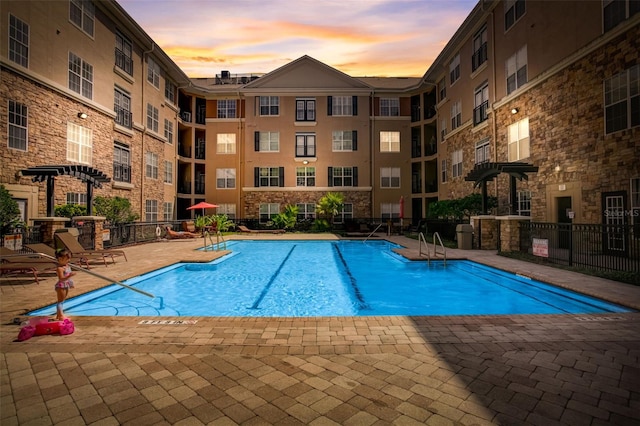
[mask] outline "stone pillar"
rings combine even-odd
[[[471,216],[471,223],[474,228],[474,246],[482,250],[497,250],[497,233],[498,231],[496,217],[492,215]]]
[[[93,250],[101,250],[104,248],[103,241],[103,235],[104,223],[107,218],[100,216],[77,216],[72,219],[77,222],[92,223],[94,224],[93,228],[94,232],[93,238],[94,244]]]
[[[65,228],[66,224],[71,219],[64,217],[39,217],[41,218],[30,219],[33,220],[34,226],[39,226],[40,230],[41,238],[42,242],[50,246],[55,246],[54,234],[57,231]]]
[[[531,221],[531,218],[526,216],[520,216],[510,215],[508,216],[502,216],[496,217],[500,227],[500,251],[507,252],[515,252],[520,251],[520,223]]]

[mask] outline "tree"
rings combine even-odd
[[[429,205],[429,212],[428,216],[432,218],[450,218],[460,220],[476,215],[483,214],[482,207],[482,195],[475,193],[459,199],[447,200],[438,201]],[[490,209],[497,205],[497,201],[496,197],[488,197],[487,208]]]
[[[344,205],[344,195],[341,193],[329,192],[320,199],[316,207],[316,212],[320,215],[325,216],[328,220],[332,228],[333,227],[335,216],[342,212]]]
[[[131,211],[131,204],[128,199],[120,197],[99,197],[94,198],[94,209],[97,215],[104,216],[110,224],[117,224],[128,223],[136,221],[139,217],[139,216]]]
[[[17,225],[21,224],[20,215],[20,210],[17,202],[12,198],[10,193],[4,186],[0,184],[0,233],[4,234],[9,232]]]

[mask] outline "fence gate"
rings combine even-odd
[[[628,243],[626,239],[629,238],[624,231],[627,220],[626,213],[626,191],[619,191],[617,192],[608,192],[602,194],[602,204],[604,208],[603,215],[603,224],[606,224],[603,228],[603,253],[608,254],[626,256],[628,255]]]

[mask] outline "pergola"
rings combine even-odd
[[[55,177],[60,176],[68,175],[79,179],[87,184],[87,215],[93,215],[92,209],[93,189],[102,187],[102,183],[110,182],[111,180],[106,174],[92,167],[80,165],[49,165],[47,166],[37,166],[21,170],[22,176],[32,176],[32,182],[42,182],[46,180],[47,184],[47,216],[50,217],[54,215],[54,193]]]
[[[475,182],[474,187],[482,186],[482,207],[483,213],[487,213],[488,198],[487,193],[487,181],[491,181],[501,173],[508,173],[510,176],[510,182],[509,187],[511,203],[511,212],[517,211],[516,179],[521,180],[528,180],[527,173],[537,172],[539,167],[526,163],[504,162],[487,162],[478,164],[473,169],[465,178],[466,181],[471,181]]]

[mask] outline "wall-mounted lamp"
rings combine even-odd
[[[511,111],[512,114],[517,114],[519,111],[519,109],[517,108],[512,108]]]
[[[82,119],[85,119],[89,116],[85,113],[83,112],[79,112],[81,113],[78,113],[78,117]]]
[[[561,166],[557,165],[556,165],[554,169],[555,172],[560,172],[561,170]]]
[[[308,160],[304,160],[303,163],[305,165],[309,164],[309,161]]]

